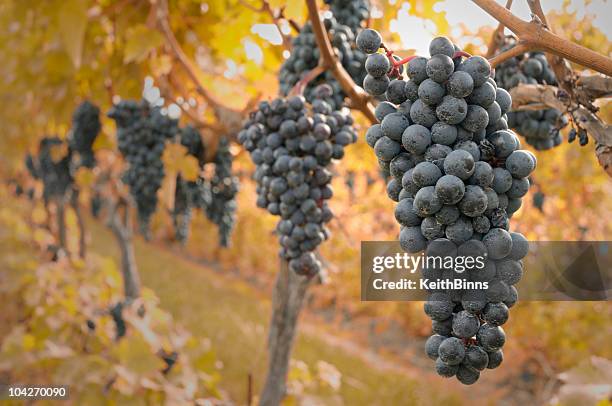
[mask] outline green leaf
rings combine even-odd
[[[75,67],[81,66],[83,44],[88,21],[87,12],[87,1],[79,0],[64,0],[58,9],[57,20],[58,28],[65,50],[70,57]]]
[[[126,34],[126,44],[124,54],[124,63],[139,62],[143,60],[148,54],[152,50],[162,44],[163,38],[159,32],[149,28],[144,23],[130,28]]]

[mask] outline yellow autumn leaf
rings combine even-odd
[[[145,59],[149,52],[163,43],[163,36],[157,31],[150,28],[143,24],[139,24],[131,27],[126,31],[126,44],[124,52],[124,63],[139,62]]]
[[[196,181],[198,177],[199,173],[199,164],[197,158],[190,155],[183,157],[180,162],[181,166],[180,167],[180,173],[183,179],[190,181]]]
[[[163,152],[162,159],[166,172],[171,173],[178,173],[181,168],[181,163],[182,159],[186,156],[187,152],[187,148],[179,144],[168,144]]]
[[[82,58],[82,52],[85,33],[88,21],[87,14],[87,2],[82,0],[64,0],[57,9],[57,28],[60,34],[66,52],[70,57],[75,67],[80,67]]]
[[[34,349],[36,343],[36,339],[33,335],[29,334],[25,333],[22,338],[22,342],[23,350],[25,351],[29,351],[33,349]]]
[[[113,350],[114,353],[118,358],[121,364],[125,366],[128,370],[139,375],[147,375],[162,370],[165,364],[153,351],[151,347],[143,337],[139,335],[131,335],[133,336],[124,337]]]

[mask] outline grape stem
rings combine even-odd
[[[378,122],[374,113],[374,109],[371,103],[369,95],[357,85],[346,71],[338,59],[334,52],[327,34],[319,16],[319,11],[315,0],[306,0],[310,19],[318,48],[320,51],[321,61],[326,70],[330,70],[340,85],[342,89],[350,99],[353,108],[362,112],[370,122],[374,124]]]
[[[298,95],[303,95],[304,90],[309,83],[321,74],[325,72],[326,68],[321,64],[320,64],[308,72],[304,76],[304,77],[299,80],[290,91],[289,94],[293,96]]]

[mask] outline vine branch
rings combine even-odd
[[[529,22],[523,20],[517,17],[504,7],[493,0],[471,0],[482,9],[511,30],[514,34],[518,36],[520,41],[528,45],[532,49],[536,49],[543,50],[604,74],[608,76],[612,76],[612,59],[609,58],[589,49],[560,37],[545,28],[542,22],[535,19]]]
[[[378,123],[369,96],[361,88],[357,86],[341,64],[334,52],[329,39],[320,18],[316,0],[306,0],[310,22],[311,22],[317,45],[320,51],[321,63],[324,68],[331,71],[340,84],[343,90],[351,100],[352,107],[362,112],[368,119],[371,123]]]
[[[500,22],[493,34],[487,48],[487,52],[485,56],[489,59],[493,57],[499,48],[503,44],[504,36],[504,31],[505,27],[503,23]],[[507,0],[506,9],[510,10],[513,2],[513,0]]]
[[[489,61],[492,67],[495,67],[504,62],[512,58],[522,54],[530,50],[531,48],[529,45],[523,42],[519,42],[514,46],[490,58]]]
[[[257,103],[259,95],[248,101],[244,109],[235,109],[227,106],[222,103],[206,89],[199,77],[198,70],[183,50],[170,27],[169,16],[168,0],[159,0],[159,3],[155,3],[157,25],[165,39],[168,46],[176,59],[181,65],[194,85],[197,92],[213,110],[218,122],[221,124],[223,129],[222,134],[230,134],[237,133],[241,127],[247,110]]]

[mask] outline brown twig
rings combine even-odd
[[[160,0],[157,9],[157,20],[158,26],[165,39],[168,46],[174,55],[186,72],[188,76],[193,83],[197,92],[213,110],[218,122],[223,128],[222,134],[233,134],[238,132],[241,128],[244,117],[244,112],[224,105],[213,95],[205,87],[199,77],[198,70],[185,53],[174,35],[169,23],[169,17],[168,0]]]
[[[495,54],[501,45],[503,45],[504,36],[504,32],[505,26],[501,21],[497,28],[494,32],[488,45],[487,49],[486,58],[492,58]],[[510,10],[513,2],[513,0],[507,0],[506,5],[506,9]]]
[[[331,71],[340,84],[343,90],[351,100],[352,107],[360,111],[373,123],[378,123],[369,97],[361,88],[357,86],[341,64],[334,52],[324,27],[320,19],[316,0],[306,0],[310,20],[318,47],[320,51],[322,65],[327,69]]]
[[[519,42],[513,47],[502,52],[495,56],[490,58],[489,61],[492,67],[495,67],[507,60],[522,54],[530,50],[531,48],[527,43]]]
[[[325,72],[326,69],[321,63],[314,68],[305,74],[304,77],[299,80],[289,92],[290,95],[299,95],[303,94],[303,91],[307,85],[319,75]]]
[[[539,49],[567,59],[571,61],[604,74],[608,76],[612,76],[612,59],[560,37],[545,28],[542,22],[534,19],[530,22],[524,21],[514,15],[501,5],[494,0],[471,0],[477,5],[500,22],[510,29],[513,33],[519,37],[520,41],[526,44],[532,49]]]
[[[576,75],[567,61],[561,57],[548,52],[546,55],[548,62],[554,73],[560,88],[564,89],[572,98],[574,95],[574,91]],[[545,27],[553,33],[552,27],[548,25],[547,19],[542,9],[540,0],[527,0],[528,5],[533,15],[537,16]]]

